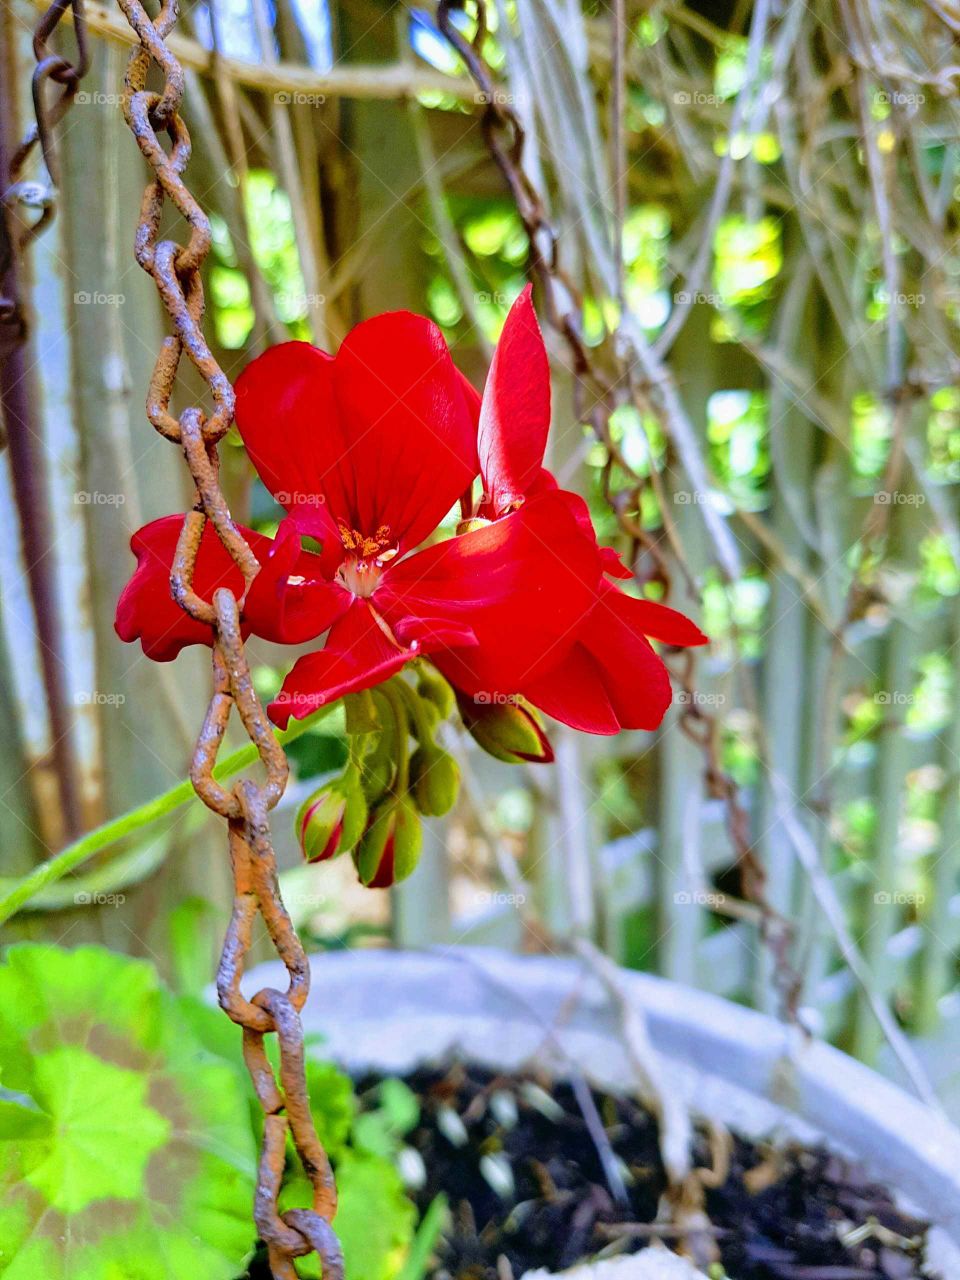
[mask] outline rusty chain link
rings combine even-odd
[[[200,270],[210,246],[210,222],[182,180],[191,152],[190,134],[179,113],[184,89],[184,72],[164,41],[179,16],[177,0],[163,0],[157,17],[152,21],[140,0],[118,0],[140,43],[128,61],[122,99],[124,116],[154,175],[144,193],[135,241],[135,259],[153,279],[172,323],[173,334],[164,339],[150,382],[146,414],[157,432],[181,447],[195,485],[196,503],[184,519],[171,574],[172,596],[190,616],[213,627],[216,639],[212,651],[213,691],[193,757],[190,776],[200,800],[227,822],[235,898],[217,976],[218,1000],[229,1017],[243,1028],[243,1056],[265,1119],[253,1217],[275,1280],[297,1280],[294,1259],[316,1251],[321,1261],[323,1280],[343,1280],[343,1256],[331,1223],[337,1206],[333,1172],[313,1124],[306,1087],[303,1039],[299,1015],[309,992],[309,962],[279,894],[276,861],[269,830],[269,814],[284,794],[288,765],[255,691],[241,636],[240,614],[244,600],[223,587],[207,602],[192,587],[202,535],[208,520],[244,578],[244,597],[260,565],[232,519],[219,485],[217,445],[232,424],[234,389],[204,340],[201,325],[205,301]],[[244,778],[228,790],[214,778],[215,763],[234,709],[255,746],[265,775],[261,784]],[[286,992],[264,988],[248,1001],[239,988],[258,915],[290,975]],[[313,1191],[313,1208],[279,1211],[278,1204],[289,1132]],[[184,352],[202,377],[211,396],[212,412],[189,406],[176,418],[169,408],[180,362]],[[168,200],[190,227],[186,245],[159,239],[160,218]],[[279,1080],[267,1057],[265,1039],[275,1034],[279,1050]],[[147,91],[146,80],[152,64],[164,75],[161,92]],[[170,141],[169,153],[159,140],[164,133]]]
[[[34,121],[20,144],[10,155],[6,173],[0,175],[3,191],[0,201],[0,322],[17,330],[19,338],[25,337],[25,324],[20,303],[13,290],[3,291],[3,282],[17,255],[52,222],[56,212],[56,196],[61,177],[54,131],[74,101],[79,85],[89,66],[89,55],[84,0],[54,0],[35,25],[32,44],[36,64],[32,76]],[[69,9],[72,15],[77,54],[75,62],[49,49],[49,40]],[[22,177],[24,167],[39,142],[49,184],[41,179],[27,180]],[[38,212],[32,223],[17,219],[22,224],[15,229],[12,214],[16,206]],[[47,81],[61,87],[61,92],[49,103]]]
[[[672,571],[662,551],[630,511],[637,510],[645,481],[627,461],[610,431],[610,418],[618,403],[617,392],[626,386],[637,402],[649,403],[648,386],[630,367],[611,374],[600,368],[580,332],[581,293],[559,262],[559,237],[551,221],[542,195],[524,168],[525,128],[509,97],[501,89],[482,52],[487,33],[485,0],[476,0],[477,27],[472,40],[466,38],[451,19],[451,13],[462,9],[464,0],[439,0],[437,15],[438,28],[461,57],[479,89],[478,100],[484,104],[481,125],[487,147],[507,183],[528,237],[531,269],[541,284],[546,319],[565,341],[572,358],[574,410],[578,421],[589,423],[608,455],[603,474],[603,494],[630,543],[633,563],[640,548],[653,560],[655,578],[669,594]],[[743,896],[756,913],[762,938],[774,961],[773,979],[785,1018],[796,1023],[803,978],[792,961],[794,926],[765,896],[766,872],[752,841],[748,814],[739,797],[737,784],[722,764],[720,721],[705,710],[692,684],[693,654],[665,654],[667,663],[684,696],[679,715],[680,728],[703,752],[705,782],[709,794],[724,801],[727,828],[736,856]],[[612,487],[614,465],[635,482],[632,492],[614,494]],[[653,467],[649,481],[664,509],[662,481]],[[677,564],[690,580],[681,556]]]

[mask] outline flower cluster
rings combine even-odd
[[[536,709],[577,729],[598,734],[657,727],[671,700],[669,677],[650,640],[679,647],[705,643],[701,630],[675,609],[625,593],[614,580],[632,577],[612,549],[599,547],[584,499],[561,489],[543,463],[550,418],[549,367],[528,287],[510,310],[481,398],[458,370],[435,323],[410,313],[383,314],[352,329],[334,358],[302,341],[277,345],[249,364],[237,383],[236,421],[251,462],[286,514],[274,538],[242,529],[261,567],[242,603],[243,634],[299,646],[325,635],[325,643],[296,660],[268,714],[280,727],[346,695],[380,685],[413,661],[426,657],[453,686],[462,717],[478,741],[506,759],[552,759]],[[212,642],[212,629],[186,615],[170,596],[170,573],[182,516],[172,515],[147,524],[131,540],[138,565],[117,606],[116,632],[156,660],[170,660],[187,644]],[[242,578],[208,524],[197,557],[194,588],[206,600],[221,585],[241,596]],[[441,521],[459,503],[457,535],[430,542]],[[356,820],[346,804],[343,828]]]

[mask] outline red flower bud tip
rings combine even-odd
[[[486,752],[495,758],[508,763],[553,763],[554,753],[535,709],[520,695],[477,694],[472,697],[458,691],[457,698],[458,706],[463,723],[474,739]]]
[[[304,802],[297,816],[296,831],[305,859],[311,863],[330,860],[352,848],[362,832],[367,820],[367,806],[354,774],[349,770],[343,776],[325,784]]]
[[[369,888],[386,888],[400,882],[412,873],[419,860],[422,844],[422,831],[416,811],[407,799],[390,799],[384,802],[375,810],[354,854],[354,859],[361,881]]]

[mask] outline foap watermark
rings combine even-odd
[[[73,301],[75,305],[92,306],[118,307],[124,305],[126,299],[123,293],[109,293],[98,291],[81,291],[73,293]]]
[[[875,102],[880,105],[908,107],[922,106],[926,101],[926,95],[920,91],[905,92],[898,90],[887,91],[882,90],[875,93]]]
[[[687,106],[692,105],[696,106],[719,107],[726,101],[722,95],[715,93],[709,93],[697,90],[691,91],[680,90],[672,95],[673,101],[676,105]]]
[[[875,505],[904,506],[920,506],[926,504],[926,496],[916,492],[893,490],[878,490],[874,495],[874,501]]]
[[[723,302],[722,296],[718,293],[699,291],[690,291],[680,290],[673,295],[673,302],[678,305],[690,305],[695,304],[716,307]]]
[[[126,494],[118,492],[86,491],[75,491],[74,496],[74,503],[78,505],[101,506],[123,506],[126,501]]]
[[[874,702],[879,705],[886,706],[910,706],[916,703],[917,697],[916,693],[893,690],[880,690],[874,696]]]
[[[274,102],[279,105],[307,106],[312,107],[322,107],[327,101],[326,95],[301,91],[278,91],[274,96]]]
[[[686,705],[712,707],[721,707],[728,701],[726,695],[718,692],[706,692],[698,690],[682,690],[678,693],[676,701],[680,705]]]
[[[124,705],[127,697],[122,693],[107,692],[95,690],[93,691],[81,691],[76,694],[75,704],[79,706],[93,706],[116,707]]]
[[[709,493],[705,491],[691,490],[678,490],[673,495],[673,501],[675,505],[690,505],[697,506],[710,504],[711,500]]]
[[[477,303],[504,306],[509,305],[510,300],[507,294],[500,291],[479,291],[474,294],[474,298]]]
[[[316,892],[305,891],[297,892],[284,891],[284,900],[291,906],[297,906],[317,910],[327,907],[331,903],[328,895]]]
[[[306,491],[278,491],[274,496],[279,504],[284,507],[294,506],[298,507],[311,506],[318,507],[325,504],[325,496]]]
[[[876,905],[905,906],[919,906],[924,904],[927,896],[921,892],[893,891],[878,891],[873,896],[873,900]]]
[[[712,891],[679,891],[673,894],[673,901],[675,905],[686,905],[704,907],[715,910],[720,908],[726,903],[726,895],[720,892]]]
[[[96,891],[79,891],[74,894],[73,902],[78,906],[103,906],[120,907],[125,903],[126,897],[123,893]]]
[[[496,692],[490,692],[482,691],[473,695],[473,700],[475,704],[482,705],[509,705],[518,704],[520,700],[518,695],[514,694],[507,694]]]
[[[516,908],[522,907],[526,902],[526,895],[522,893],[514,893],[490,890],[477,891],[475,898],[476,904],[483,906],[508,906]]]
[[[500,88],[494,88],[492,92],[480,91],[474,94],[474,101],[475,105],[512,106],[516,104],[516,95]]]
[[[326,302],[326,295],[321,293],[293,292],[281,292],[276,295],[277,304],[284,310],[292,312],[310,311],[324,306]]]
[[[81,90],[74,95],[72,104],[80,106],[86,105],[103,106],[114,108],[122,106],[122,95],[97,91],[85,91]]]

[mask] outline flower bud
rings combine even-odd
[[[418,863],[422,844],[422,832],[419,819],[413,805],[406,799],[389,798],[375,809],[354,853],[354,859],[361,881],[370,888],[386,888],[401,881],[411,874]]]
[[[457,762],[449,753],[440,749],[421,746],[413,754],[410,761],[410,791],[419,812],[425,816],[439,817],[447,813],[455,803],[459,792],[460,772]]]
[[[299,810],[296,821],[296,831],[305,858],[310,863],[329,860],[352,848],[360,837],[367,820],[367,805],[354,770],[348,769],[345,774],[323,785],[306,800]]]
[[[387,752],[380,749],[379,745],[360,763],[360,775],[362,791],[371,805],[381,798],[392,782],[396,768],[395,762]]]
[[[537,712],[522,696],[467,695],[457,691],[457,701],[460,714],[465,726],[479,746],[496,759],[509,763],[537,762],[551,763],[555,757]]]
[[[432,704],[437,709],[439,721],[446,720],[451,715],[454,708],[454,697],[453,692],[449,684],[440,673],[431,667],[422,665],[417,686],[417,692],[421,699]]]

